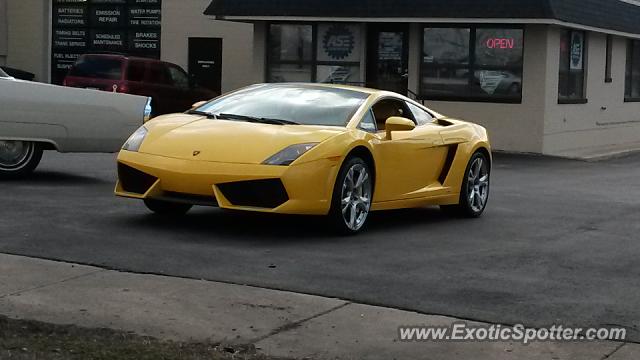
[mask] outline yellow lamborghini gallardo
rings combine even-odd
[[[437,205],[448,212],[471,217],[479,217],[486,207],[489,194],[491,163],[491,151],[486,129],[478,125],[448,118],[396,93],[356,87],[313,84],[261,84],[247,87],[198,105],[185,113],[161,116],[146,123],[128,139],[118,157],[118,182],[115,191],[117,195],[142,200],[151,211],[164,215],[184,215],[193,205],[216,206],[227,209],[288,214],[328,215],[340,231],[355,233],[363,228],[371,211]]]

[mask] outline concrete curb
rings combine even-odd
[[[601,162],[610,160],[623,158],[640,154],[640,148],[636,148],[629,149],[612,149],[598,150],[586,152],[578,150],[559,154],[544,154],[521,152],[515,152],[499,150],[493,150],[493,154],[522,156],[543,158],[545,157],[550,158],[579,161],[588,162]]]
[[[424,342],[408,343],[398,341],[398,326],[448,325],[462,321],[451,317],[427,315],[393,309],[357,304],[342,300],[238,285],[153,275],[132,274],[86,266],[11,255],[0,254],[0,314],[11,317],[96,328],[112,328],[165,339],[253,344],[263,353],[281,357],[327,359],[542,359],[637,359],[640,355],[640,345],[611,342],[570,343],[535,343],[527,345],[503,342]]]

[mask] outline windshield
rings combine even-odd
[[[358,91],[336,88],[297,84],[267,84],[253,86],[214,100],[196,109],[194,111],[218,115],[222,114],[222,117],[237,120],[243,120],[242,117],[249,117],[259,119],[271,119],[300,124],[311,125],[345,126],[369,95]]]
[[[0,77],[10,77],[2,70],[4,69],[0,68]]]

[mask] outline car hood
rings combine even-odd
[[[297,125],[277,125],[253,123],[240,121],[218,120],[189,115],[174,115],[170,118],[157,118],[147,124],[149,132],[140,150],[141,153],[198,161],[204,161],[251,164],[260,164],[270,157],[289,146],[296,144],[322,142],[338,134],[345,132],[347,128],[323,126]]]

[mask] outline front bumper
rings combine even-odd
[[[119,196],[138,199],[150,198],[201,205],[219,206],[223,208],[239,210],[292,214],[326,215],[329,211],[334,184],[342,159],[324,159],[288,166],[278,166],[247,164],[241,164],[186,160],[134,152],[121,151],[118,158],[120,176],[114,193]]]

